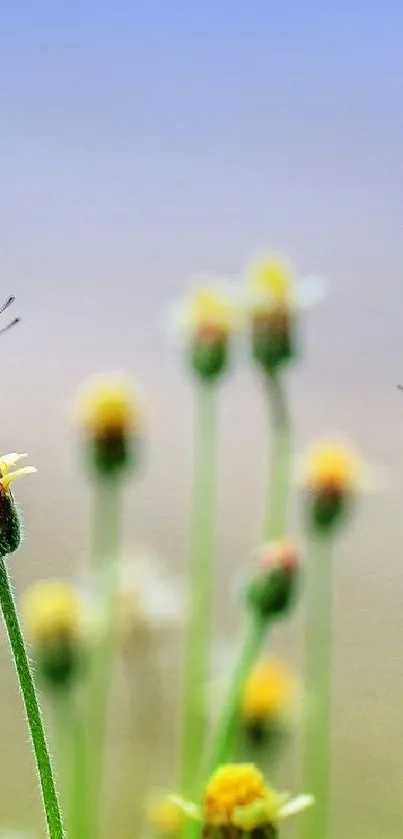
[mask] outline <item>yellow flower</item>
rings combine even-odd
[[[62,639],[74,640],[80,636],[82,629],[82,608],[79,596],[73,587],[61,581],[48,580],[37,584],[27,590],[22,600],[22,610],[23,620],[29,637],[35,645],[47,644]]]
[[[239,326],[239,311],[236,307],[233,296],[224,290],[213,286],[201,286],[190,294],[186,300],[182,303],[177,312],[176,323],[179,330],[193,339],[207,338],[226,337]]]
[[[241,807],[249,806],[265,799],[266,789],[263,774],[252,764],[228,764],[219,768],[214,774],[210,780],[205,791],[203,802],[203,813],[205,824],[216,825],[233,824],[235,812]]]
[[[290,261],[285,257],[275,253],[261,256],[252,263],[247,274],[247,279],[255,304],[256,310],[277,306],[288,309],[294,300],[295,292],[295,283],[293,270]]]
[[[22,467],[13,471],[9,471],[18,461],[27,456],[26,453],[20,454],[13,452],[6,455],[0,456],[0,484],[5,493],[9,491],[11,483],[16,479],[28,474],[34,473],[37,471],[35,467],[30,466]]]
[[[264,721],[278,720],[289,709],[294,693],[294,681],[289,672],[280,662],[269,658],[263,658],[254,666],[247,680],[244,690],[242,705],[242,715],[245,722],[250,723]]]
[[[266,783],[263,774],[252,764],[248,763],[224,764],[216,770],[207,784],[201,807],[176,797],[171,798],[189,817],[203,821],[205,836],[209,835],[208,828],[215,830],[232,826],[243,832],[247,833],[261,826],[276,826],[280,820],[299,812],[312,804],[313,800],[311,796],[300,796],[292,800],[287,793],[279,793]]]
[[[360,485],[363,474],[363,466],[355,450],[342,443],[336,441],[326,440],[313,445],[308,451],[305,460],[305,467],[303,473],[303,481],[308,490],[316,492],[331,490],[336,492],[349,493],[355,492]]]
[[[183,825],[184,817],[183,811],[178,804],[173,801],[171,797],[167,796],[152,796],[146,804],[146,818],[149,825],[158,833],[162,835],[170,835],[178,833]]]
[[[139,402],[135,395],[128,379],[118,374],[96,376],[85,383],[78,397],[77,408],[78,421],[90,437],[101,438],[112,436],[128,436],[132,431],[139,432],[143,427],[143,417]]]

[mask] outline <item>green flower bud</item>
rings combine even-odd
[[[219,333],[207,336],[200,336],[195,339],[191,347],[191,362],[192,368],[198,377],[204,381],[214,381],[225,371],[228,360],[228,337]]]
[[[36,472],[35,467],[24,467],[11,471],[13,466],[26,455],[13,452],[0,458],[0,557],[2,558],[16,551],[20,545],[21,539],[21,526],[20,515],[10,487],[12,482],[19,477]]]
[[[21,523],[18,509],[11,491],[6,492],[0,488],[0,556],[3,557],[14,552],[19,548],[21,541]]]
[[[264,619],[279,619],[287,615],[293,606],[296,597],[299,574],[297,555],[294,547],[287,541],[267,545],[262,553],[261,561],[256,574],[246,587],[246,599],[247,605]]]
[[[294,328],[294,319],[292,313],[285,308],[278,307],[271,310],[257,312],[252,319],[252,348],[254,360],[269,374],[274,374],[281,368],[294,359],[296,354]]]

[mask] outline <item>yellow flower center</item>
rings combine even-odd
[[[36,584],[25,593],[22,603],[22,614],[28,635],[35,644],[49,643],[60,638],[75,638],[80,634],[82,614],[80,600],[76,591],[66,583],[55,581],[48,581]]]
[[[288,708],[293,690],[293,681],[288,671],[279,662],[269,659],[264,659],[255,665],[245,685],[242,706],[243,717],[247,721],[263,720],[276,718]]]
[[[217,333],[227,335],[235,325],[235,312],[233,304],[228,295],[219,290],[205,287],[196,292],[190,302],[188,316],[190,328],[194,332],[201,333]]]
[[[251,805],[260,800],[265,800],[266,790],[263,774],[252,764],[228,764],[219,768],[212,777],[206,789],[203,804],[203,816],[206,824],[219,825],[231,823],[234,813],[237,808]]]
[[[249,283],[252,289],[257,295],[257,304],[256,309],[259,310],[259,298],[262,304],[280,305],[287,308],[291,305],[294,289],[294,279],[291,265],[286,258],[278,255],[268,255],[257,259],[252,265],[249,271],[248,278]]]
[[[352,492],[356,489],[359,482],[360,466],[356,453],[339,444],[333,443],[322,443],[313,448],[307,457],[306,462],[305,478],[308,489],[315,491],[328,490]]]
[[[78,420],[89,434],[97,437],[101,437],[112,434],[128,434],[134,427],[137,431],[142,425],[141,410],[135,399],[131,386],[124,378],[116,376],[103,376],[88,382],[79,396],[78,403]]]

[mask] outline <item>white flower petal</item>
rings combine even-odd
[[[296,814],[306,809],[314,804],[314,800],[313,796],[309,795],[300,795],[295,798],[290,800],[281,807],[279,815],[281,819],[287,818]]]
[[[169,797],[170,801],[177,806],[180,810],[191,818],[201,822],[201,815],[200,808],[196,804],[184,800],[178,796],[173,795]]]
[[[298,308],[303,309],[309,308],[321,302],[326,296],[328,289],[328,285],[325,279],[320,277],[312,276],[301,280],[296,284],[295,291],[295,301]]]

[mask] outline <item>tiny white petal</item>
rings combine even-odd
[[[328,288],[328,285],[325,279],[320,277],[313,276],[300,280],[295,287],[295,298],[298,307],[302,309],[309,308],[321,302],[326,296]]]
[[[180,810],[191,818],[196,820],[201,821],[201,815],[200,808],[196,805],[191,802],[185,801],[178,796],[173,795],[169,797],[170,801],[177,806]]]
[[[309,795],[300,795],[295,798],[290,800],[281,807],[279,815],[281,819],[287,818],[296,814],[306,809],[314,804],[314,800],[313,796]]]
[[[0,463],[4,466],[12,466],[16,464],[20,460],[27,457],[27,453],[20,453],[12,452],[8,454],[0,457]]]

